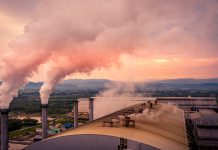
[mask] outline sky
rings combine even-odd
[[[92,3],[85,4],[86,0],[72,0],[72,3],[68,0],[64,0],[60,2],[46,0],[42,2],[38,0],[0,0],[0,61],[3,54],[8,57],[12,56],[15,64],[17,57],[24,57],[17,54],[13,56],[14,51],[20,51],[21,55],[24,55],[30,51],[17,50],[17,47],[33,49],[31,60],[35,60],[34,56],[41,52],[37,49],[43,48],[47,49],[47,45],[39,45],[44,42],[49,43],[41,37],[51,38],[55,37],[52,47],[61,47],[56,54],[52,51],[52,55],[42,52],[43,55],[50,55],[38,64],[37,69],[27,76],[28,80],[37,81],[48,80],[48,74],[54,73],[54,70],[48,69],[53,67],[60,68],[60,66],[70,67],[64,63],[58,64],[56,59],[51,59],[61,56],[59,61],[63,61],[67,63],[78,63],[68,59],[64,54],[72,54],[65,48],[69,45],[70,49],[78,47],[78,56],[72,59],[80,59],[80,48],[82,53],[86,56],[84,60],[93,58],[97,58],[96,62],[105,63],[104,65],[95,64],[96,67],[80,69],[72,68],[61,75],[60,79],[67,78],[103,78],[115,80],[137,80],[183,78],[211,78],[218,77],[218,10],[218,0],[189,0],[185,1],[175,0],[160,1],[146,0],[142,1],[128,0],[118,2],[114,0],[108,0],[104,3],[100,3],[96,0],[92,0]],[[68,32],[62,28],[71,28],[70,25],[76,28],[68,30],[73,33],[69,36],[75,36],[72,41],[64,42],[61,45],[53,44],[62,40]],[[86,53],[87,46],[99,51]],[[79,47],[83,40],[89,42],[86,47]],[[56,25],[56,21],[65,22],[64,25],[60,24]],[[13,68],[13,65],[7,65],[7,68]],[[99,58],[106,53],[107,57]],[[69,3],[69,9],[64,3]],[[90,15],[83,12],[88,11]],[[100,11],[102,16],[98,15]],[[75,21],[69,21],[71,18]],[[38,39],[31,41],[29,39]],[[73,45],[68,43],[77,43]],[[33,50],[38,52],[34,54]],[[94,60],[87,63],[93,63]],[[25,38],[29,38],[23,42]],[[104,52],[100,51],[104,48]],[[112,58],[110,61],[108,57]],[[45,32],[50,34],[44,34]],[[124,49],[123,51],[118,49]]]

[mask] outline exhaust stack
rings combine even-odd
[[[94,105],[93,107],[93,104],[94,98],[90,97],[92,98],[89,98],[89,121],[93,121]]]
[[[47,114],[48,104],[43,104],[41,105],[42,111],[42,138],[43,140],[47,138],[48,136],[48,129],[47,118]]]
[[[77,127],[78,125],[78,100],[74,100],[73,102],[73,106],[74,118],[74,127]]]
[[[1,150],[8,150],[8,115],[9,109],[1,109]]]

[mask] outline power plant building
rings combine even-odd
[[[217,102],[215,97],[158,97],[155,99],[159,102],[164,103],[177,105],[179,107],[185,110],[186,111],[195,111],[199,109],[214,109],[218,110]]]
[[[218,149],[218,113],[212,110],[202,109],[204,110],[199,110],[199,112],[191,113],[190,115],[190,119],[192,123],[193,130],[193,134],[195,139],[195,141],[198,147],[203,150],[206,149],[214,150]]]
[[[163,104],[151,104],[151,102],[146,102],[127,107],[105,116],[73,129],[68,130],[50,138],[31,145],[26,148],[28,150],[48,149],[65,150],[87,150],[85,149],[94,150],[100,149],[109,150],[120,150],[124,149],[141,150],[156,150],[160,149],[167,150],[184,150],[189,149],[187,139],[186,128],[185,124],[184,111],[174,106]]]

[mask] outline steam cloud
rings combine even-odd
[[[143,94],[137,93],[136,90],[136,83],[130,82],[123,82],[115,81],[117,82],[113,82],[107,83],[105,85],[105,90],[100,92],[95,96],[99,97],[138,97],[143,96]]]
[[[125,108],[133,105],[138,104],[145,102],[149,99],[142,96],[144,96],[144,95],[140,93],[137,93],[136,88],[137,83],[131,82],[111,82],[113,83],[109,83],[105,84],[105,90],[97,94],[94,101],[94,119],[96,119],[109,114]]]
[[[0,67],[1,71],[0,78],[3,82],[0,88],[1,108],[8,108],[11,100],[17,95],[18,91],[38,69],[41,64],[47,65],[47,75],[43,86],[40,91],[41,95],[42,103],[47,103],[49,95],[52,91],[57,83],[61,81],[67,75],[74,73],[90,73],[92,70],[113,65],[119,65],[119,56],[124,53],[133,53],[137,50],[155,50],[161,47],[171,52],[186,49],[190,51],[201,53],[206,48],[212,51],[217,49],[216,43],[217,39],[217,17],[216,10],[218,5],[216,1],[210,0],[206,2],[202,0],[193,0],[187,1],[173,0],[165,1],[159,0],[155,1],[147,0],[109,0],[94,0],[90,1],[84,0],[40,0],[32,19],[28,25],[26,25],[24,33],[10,44],[10,49],[4,51],[3,55],[0,56],[1,62]]]

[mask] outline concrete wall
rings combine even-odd
[[[109,136],[101,135],[95,135],[91,134],[91,135],[86,134],[84,135],[78,135],[66,136],[50,139],[46,140],[33,144],[26,148],[26,150],[53,150],[51,149],[60,150],[118,150],[118,146],[120,143],[120,138],[118,137]],[[135,141],[129,140],[127,140],[128,149],[135,150],[158,150],[157,148],[147,145]]]

